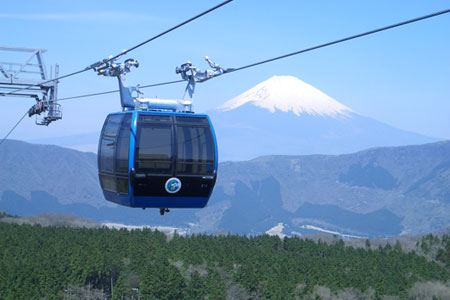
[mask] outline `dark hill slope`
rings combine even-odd
[[[50,145],[40,145],[30,144],[18,141],[8,140],[0,146],[0,193],[7,191],[12,191],[24,197],[29,198],[32,191],[44,191],[56,198],[61,204],[80,203],[88,204],[97,207],[105,205],[98,181],[96,155],[91,153],[86,153]]]
[[[248,234],[263,233],[281,222],[283,234],[310,233],[313,226],[328,230],[359,236],[391,236],[403,233],[428,233],[447,227],[450,223],[450,141],[414,146],[376,148],[345,155],[267,156],[248,161],[220,163],[219,176],[216,188],[207,208],[200,210],[174,210],[166,216],[160,218],[156,210],[147,211],[113,206],[104,200],[98,182],[95,155],[53,146],[34,145],[16,141],[7,141],[0,148],[0,210],[19,215],[35,215],[41,213],[71,213],[96,220],[135,224],[161,225],[188,228],[192,231],[205,231],[212,232],[225,231]]]
[[[408,233],[422,233],[437,230],[450,224],[450,141],[422,145],[371,149],[347,155],[267,156],[244,162],[229,162],[221,164],[219,181],[219,185],[224,187],[226,194],[235,195],[241,193],[238,183],[244,184],[257,194],[264,181],[270,178],[278,184],[280,204],[286,213],[291,213],[290,221],[302,219],[302,223],[307,223],[302,208],[305,204],[321,205],[324,210],[329,204],[361,215],[381,210],[388,211],[402,218],[403,232]],[[322,226],[331,223],[322,219]],[[250,215],[254,212],[250,209],[246,211]],[[308,219],[318,220],[316,216]],[[257,212],[260,207],[253,207]]]

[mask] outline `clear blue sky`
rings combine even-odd
[[[440,138],[450,139],[450,13],[417,23],[254,68],[226,75],[197,86],[195,99],[196,111],[203,112],[215,107],[274,75],[293,75],[314,86],[357,112],[402,129]],[[203,69],[207,66],[203,59],[206,54],[224,67],[237,67],[437,11],[450,8],[450,1],[300,1],[236,0],[226,6],[127,55],[140,61],[141,67],[128,75],[128,82],[142,85],[180,79],[174,71],[176,66],[189,60]],[[131,47],[215,5],[221,1],[46,1],[27,1],[17,0],[3,2],[0,14],[2,33],[1,45],[46,48],[45,60],[48,66],[59,62],[61,75],[76,71],[110,55]],[[64,110],[63,120],[53,123],[48,128],[35,126],[32,119],[25,119],[9,138],[27,140],[99,131],[108,112],[120,110],[118,94],[62,102]],[[114,78],[99,77],[92,71],[60,81],[59,96],[64,97],[117,89],[117,82]],[[33,103],[30,99],[0,98],[2,102],[0,133],[2,137]],[[144,90],[146,97],[177,98],[183,96],[184,83],[165,87]]]

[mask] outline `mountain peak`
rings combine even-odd
[[[303,113],[311,115],[329,116],[334,117],[341,115],[347,116],[352,110],[323,93],[314,87],[293,76],[274,76],[262,82],[238,96],[228,101],[218,108],[220,111],[230,111],[248,103],[255,106],[268,110],[273,113],[277,110],[284,112],[291,111],[298,116]]]

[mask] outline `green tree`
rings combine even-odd
[[[192,274],[190,279],[184,291],[184,299],[189,300],[194,300],[203,299],[206,293],[205,292],[205,287],[203,278],[201,278],[200,274],[196,271],[195,270]]]
[[[178,269],[173,266],[165,259],[161,258],[156,260],[149,264],[142,276],[139,290],[141,295],[147,300],[167,300],[182,299],[185,286],[184,280]]]

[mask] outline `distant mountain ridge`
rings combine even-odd
[[[164,217],[160,217],[157,210],[142,210],[115,206],[104,200],[98,182],[95,155],[58,147],[37,145],[7,140],[0,149],[0,211],[20,215],[35,215],[43,213],[55,213],[74,214],[101,222],[111,222],[137,225],[168,226],[183,228],[188,232],[228,232],[244,234],[261,234],[282,223],[282,233],[289,235],[313,233],[315,227],[344,234],[366,237],[387,237],[402,234],[422,234],[436,231],[450,226],[450,141],[422,145],[371,149],[347,155],[267,156],[243,162],[226,162],[220,164],[217,185],[207,208],[199,210],[174,209]]]
[[[57,137],[49,138],[41,138],[29,140],[25,141],[35,144],[50,145],[57,145],[63,147],[72,149],[84,152],[88,152],[97,153],[98,147],[98,141],[100,136],[100,132],[101,128],[99,128],[99,131],[88,133]]]
[[[342,154],[354,152],[373,147],[410,145],[427,143],[437,141],[436,139],[398,129],[383,123],[359,114],[310,85],[293,76],[274,76],[230,100],[216,109],[208,112],[211,118],[217,134],[220,152],[218,157],[223,161],[232,160],[236,161],[252,159],[259,156],[276,154],[285,155],[331,154]]]
[[[97,207],[104,206],[103,196],[99,187],[97,171],[97,158],[95,154],[91,153],[86,153],[51,145],[42,145],[30,144],[13,140],[7,140],[0,149],[0,192],[9,191],[13,191],[26,198],[30,198],[30,193],[34,191],[44,191],[49,194],[57,197],[59,202],[63,204],[78,203],[85,203]]]

